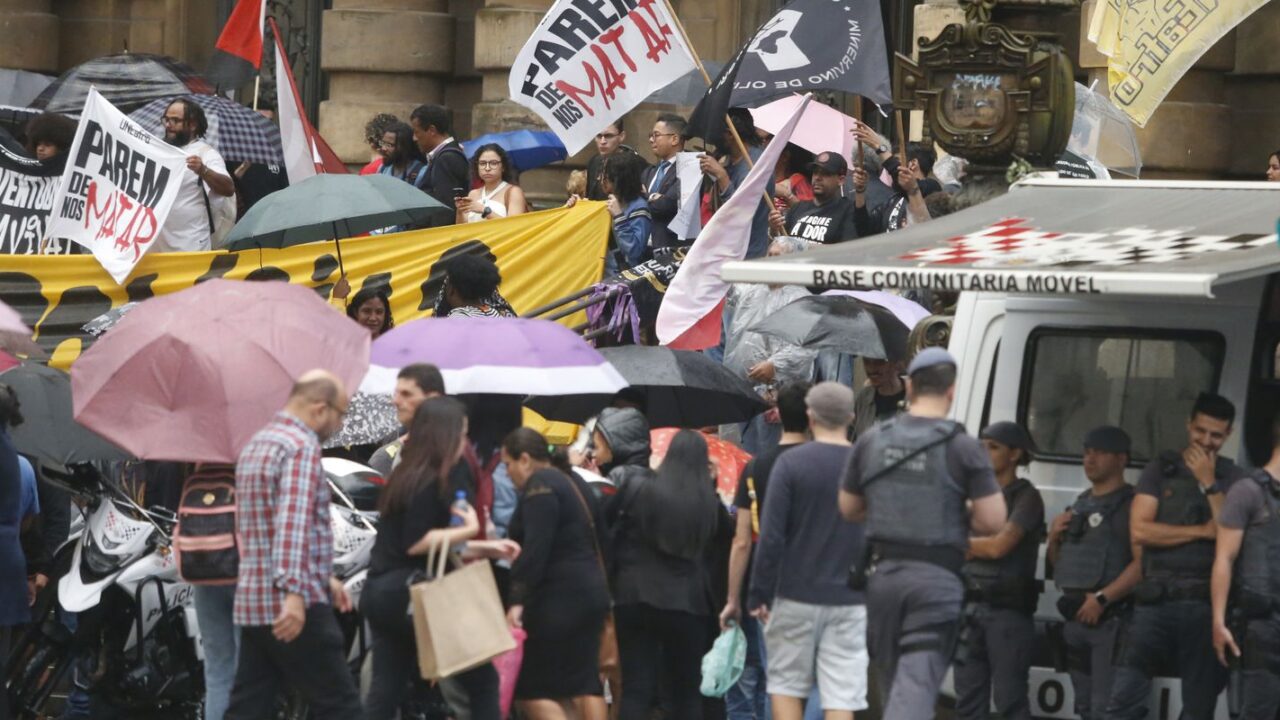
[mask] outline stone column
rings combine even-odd
[[[0,67],[47,73],[55,73],[58,69],[59,23],[57,16],[51,13],[50,0],[0,0],[0,54]]]
[[[446,102],[446,81],[455,71],[456,22],[449,11],[449,0],[334,0],[332,9],[323,12],[321,66],[329,75],[329,99],[320,104],[319,130],[344,162],[363,165],[370,159],[370,148],[364,143],[364,125],[375,113],[390,112],[407,122],[412,109],[421,104]]]
[[[1226,99],[1231,111],[1231,126],[1228,134],[1231,140],[1229,173],[1233,177],[1250,180],[1262,179],[1269,155],[1280,149],[1280,115],[1277,111],[1277,100],[1280,96],[1280,55],[1275,51],[1280,37],[1280,3],[1267,3],[1236,28],[1235,71],[1227,77]]]
[[[1236,55],[1236,34],[1233,30],[1206,52],[1172,89],[1153,114],[1145,128],[1136,129],[1143,163],[1142,177],[1148,179],[1177,178],[1222,178],[1231,165],[1232,124],[1232,108],[1228,105],[1226,75],[1234,68]],[[1081,11],[1080,69],[1088,71],[1087,86],[1096,83],[1093,90],[1104,94],[1108,92],[1106,59],[1087,38],[1087,26],[1096,0],[1086,0]],[[1265,168],[1265,153],[1258,167]],[[1268,31],[1274,36],[1274,24]]]
[[[60,19],[59,69],[64,70],[91,59],[126,51],[169,55],[189,64],[198,71],[205,70],[220,28],[216,22],[217,4],[209,0],[56,0],[54,9]]]

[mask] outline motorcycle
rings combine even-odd
[[[31,626],[19,639],[9,657],[7,682],[10,700],[19,718],[40,718],[55,690],[66,680],[73,666],[78,667],[77,680],[92,696],[131,717],[200,718],[204,694],[200,635],[193,605],[193,586],[181,580],[170,542],[177,516],[166,508],[144,508],[120,487],[86,467],[59,481],[83,510],[84,528],[78,539],[71,540],[59,551],[55,566],[62,574],[37,601]],[[331,494],[330,515],[334,540],[334,572],[357,605],[365,581],[376,530],[376,495],[382,480],[373,470],[349,461],[326,458],[323,463]],[[368,653],[368,631],[357,613],[341,615],[350,663],[357,671]],[[75,613],[74,631],[68,627],[67,613]],[[297,712],[284,711],[286,717],[300,716]]]

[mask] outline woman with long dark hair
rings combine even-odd
[[[630,467],[606,511],[615,532],[614,609],[624,689],[620,720],[645,720],[656,697],[660,673],[665,673],[669,683],[670,717],[699,720],[703,717],[699,684],[701,659],[708,646],[708,631],[715,613],[706,561],[708,547],[716,533],[729,524],[715,494],[705,439],[698,432],[682,431],[675,436],[657,473]],[[595,458],[616,477],[615,461],[634,454],[635,415],[643,419],[633,408],[601,413],[595,436]],[[647,423],[644,440],[647,449]]]
[[[511,570],[511,605],[507,617],[513,627],[523,627],[528,633],[516,694],[522,716],[530,720],[603,719],[607,713],[597,666],[601,633],[610,602],[600,549],[605,541],[599,532],[603,521],[591,489],[575,475],[556,468],[545,437],[528,428],[519,428],[508,435],[502,444],[502,459],[520,496],[510,527],[512,537],[524,549]]]
[[[394,326],[388,295],[385,287],[368,287],[357,292],[348,305],[346,309],[347,316],[370,331],[372,339],[376,339]]]
[[[370,624],[373,642],[373,679],[365,709],[369,720],[394,719],[416,673],[417,661],[413,624],[406,612],[409,603],[408,580],[421,567],[430,548],[445,541],[452,547],[468,541],[468,554],[515,557],[519,547],[508,541],[472,541],[481,531],[468,488],[450,486],[449,471],[463,456],[467,425],[465,405],[455,399],[442,397],[424,401],[415,413],[398,467],[392,472],[379,500],[379,525],[370,563],[369,578],[361,599],[361,612]],[[492,664],[488,663],[453,677],[468,694],[473,720],[499,720],[498,679]],[[451,508],[459,492],[467,496],[468,503],[464,509]],[[458,527],[449,527],[454,516],[463,521]]]
[[[455,199],[459,223],[496,219],[522,214],[529,211],[523,190],[517,185],[517,170],[507,152],[499,144],[489,143],[478,148],[471,161],[471,176],[480,180],[483,186],[473,190],[464,198]]]
[[[602,186],[608,194],[607,207],[613,218],[613,239],[616,250],[608,258],[609,275],[640,264],[645,260],[648,253],[647,243],[652,229],[652,220],[641,179],[646,163],[638,154],[620,152],[609,156],[603,161]]]

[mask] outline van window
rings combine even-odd
[[[1126,429],[1133,441],[1132,463],[1141,464],[1161,450],[1181,447],[1186,441],[1185,421],[1198,393],[1216,391],[1223,360],[1225,342],[1221,335],[1209,332],[1155,331],[1101,328],[1094,330],[1043,329],[1032,333],[1025,356],[1019,419],[1027,427],[1037,447],[1039,458],[1073,461],[1082,456],[1082,437],[1091,428],[1109,423]]]

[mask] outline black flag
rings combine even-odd
[[[757,107],[779,97],[819,90],[833,90],[859,94],[886,108],[891,102],[889,61],[880,14],[880,3],[873,0],[793,0],[760,27],[717,76],[690,118],[691,133],[713,143],[722,131],[725,113],[729,107]]]

